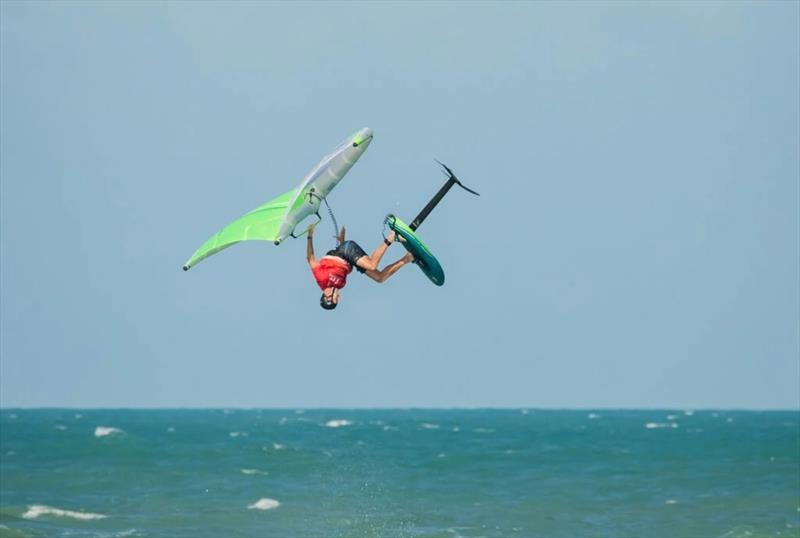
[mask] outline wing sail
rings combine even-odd
[[[263,240],[273,242],[277,237],[289,205],[296,195],[297,189],[293,189],[284,194],[247,213],[227,226],[207,240],[192,256],[183,267],[184,272],[204,259],[239,242],[247,240]]]

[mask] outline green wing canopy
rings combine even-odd
[[[256,240],[275,241],[288,207],[298,190],[294,189],[253,210],[228,225],[205,242],[192,256],[182,268],[187,270],[202,260],[228,247],[245,240]]]

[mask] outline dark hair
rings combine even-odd
[[[320,300],[320,304],[322,308],[327,310],[331,310],[336,308],[337,304],[331,300],[326,300],[324,293],[323,294]]]

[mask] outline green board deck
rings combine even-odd
[[[400,242],[415,258],[415,263],[432,282],[438,286],[443,286],[445,279],[444,272],[440,264],[428,248],[410,227],[396,216],[390,214],[386,218],[386,224],[394,231],[405,240]]]

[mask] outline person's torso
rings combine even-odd
[[[315,280],[321,289],[332,287],[340,289],[346,285],[346,279],[348,274],[352,271],[352,267],[348,262],[337,256],[325,256],[319,260],[318,265],[312,270]]]

